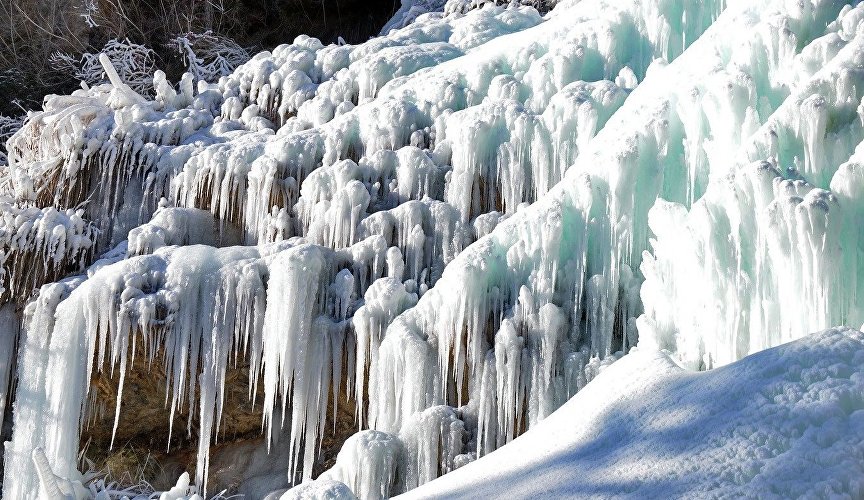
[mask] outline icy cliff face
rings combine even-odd
[[[184,78],[175,88],[157,71],[153,102],[138,96],[105,67],[112,83],[49,99],[8,143],[9,165],[0,175],[4,201],[2,345],[17,346],[17,363],[0,358],[0,402],[12,367],[18,366],[13,438],[6,446],[3,496],[35,499],[46,487],[31,456],[38,447],[53,475],[80,481],[77,459],[81,428],[99,407],[89,383],[100,372],[118,380],[113,430],[133,417],[123,412],[124,381],[137,355],[165,370],[165,423],[185,411],[198,444],[195,484],[206,489],[211,445],[218,439],[226,407],[226,373],[230,366],[249,366],[247,397],[259,407],[267,441],[289,450],[285,473],[298,480],[311,478],[323,434],[333,425],[340,397],[354,400],[359,434],[349,439],[318,487],[307,484],[288,496],[343,491],[340,482],[361,497],[386,497],[419,486],[497,449],[543,420],[633,346],[664,349],[691,369],[711,368],[831,325],[864,323],[864,311],[856,303],[862,252],[857,203],[864,181],[856,148],[864,137],[861,8],[835,1],[681,2],[583,0],[561,3],[544,17],[530,6],[454,3],[360,45],[324,46],[308,36],[259,55],[214,86]],[[283,427],[288,439],[272,438]]]

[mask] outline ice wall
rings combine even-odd
[[[774,151],[802,151],[820,148],[819,156],[844,160],[860,138],[856,85],[849,83],[855,71],[836,69],[833,76],[817,75],[821,60],[832,61],[857,29],[858,10],[827,4],[801,10],[781,4],[733,7],[684,56],[668,67],[658,66],[599,135],[589,143],[589,149],[569,171],[566,181],[535,205],[511,219],[451,263],[443,280],[410,311],[400,316],[388,332],[379,357],[397,365],[395,378],[385,369],[371,382],[379,396],[379,405],[370,407],[370,421],[380,429],[396,429],[412,412],[440,401],[462,403],[464,386],[480,406],[477,439],[478,453],[483,453],[483,439],[507,441],[523,416],[509,414],[494,403],[527,396],[519,391],[512,395],[512,365],[524,361],[526,335],[516,336],[508,319],[500,320],[493,358],[489,340],[501,302],[531,303],[523,288],[516,299],[502,297],[502,287],[513,287],[517,249],[527,241],[548,242],[542,231],[565,207],[593,215],[588,231],[575,224],[577,237],[563,238],[571,255],[585,255],[584,302],[586,320],[577,331],[596,354],[602,355],[615,331],[626,328],[620,337],[630,339],[638,312],[638,283],[632,284],[629,264],[637,264],[648,242],[647,215],[659,195],[686,206],[703,196],[710,198],[709,180],[722,185],[736,161],[748,164],[758,152],[739,160],[728,151],[752,150],[747,137],[760,132],[772,136]],[[823,210],[838,204],[831,193],[815,193],[803,203],[796,220],[814,234],[803,235],[796,264],[785,266],[787,278],[821,280],[811,293],[780,284],[766,283],[768,291],[785,290],[792,297],[774,317],[795,325],[795,333],[784,335],[778,323],[752,330],[756,351],[831,324],[861,320],[839,314],[828,320],[821,311],[849,311],[851,306],[825,299],[827,291],[846,288],[833,278],[849,262],[853,271],[861,254],[857,246],[847,246],[843,253],[834,246],[817,214],[811,216],[802,209]],[[676,295],[670,291],[684,281],[697,289],[711,283],[716,266],[704,265],[705,277],[682,265],[689,249],[672,242],[666,245],[678,252],[667,259],[682,269],[654,299],[679,314],[697,316],[702,311],[673,297],[688,301],[698,297],[685,284]],[[719,345],[730,328],[728,322],[706,335],[682,332],[680,346],[664,344],[684,360],[693,354],[687,348],[715,342],[700,348],[715,359],[724,357]],[[836,109],[835,129],[826,141],[834,149],[828,153],[819,145],[827,119],[809,110]],[[646,298],[647,313],[640,321],[639,332],[650,345],[653,332],[675,332],[664,325],[649,331],[653,304]],[[727,234],[709,218],[693,225],[723,242]],[[792,124],[778,145],[769,127],[784,120]],[[793,185],[796,172],[772,172],[777,185]],[[830,98],[804,100],[821,79]],[[843,168],[846,190],[854,189],[854,164]],[[581,360],[573,356],[559,373],[578,373]],[[723,255],[697,247],[686,258]],[[543,257],[536,263],[528,280],[539,280]],[[723,304],[725,297],[708,292],[708,305]],[[750,33],[743,41],[726,36],[729,30]],[[726,281],[731,293],[746,293],[737,282]],[[801,321],[801,315],[823,315],[821,322]],[[546,261],[562,267],[567,259],[546,257]],[[643,298],[653,284],[647,270]],[[744,350],[725,360],[737,359],[752,351]],[[542,396],[529,409],[542,409]],[[541,354],[537,358],[547,362],[555,356]],[[742,314],[741,308],[731,307],[730,314]],[[675,235],[680,229],[669,228],[664,234]],[[478,353],[488,353],[483,366]],[[858,279],[848,281],[855,290]]]
[[[581,9],[542,24],[551,26],[512,40],[521,49],[502,53],[487,41],[543,22],[531,7],[488,7],[446,17],[434,16],[362,46],[324,46],[306,37],[261,55],[215,86],[192,87],[186,78],[176,91],[157,73],[157,99],[147,103],[114,78],[112,84],[47,100],[45,111],[31,118],[25,131],[13,138],[7,184],[19,204],[76,206],[103,231],[95,247],[104,249],[129,231],[124,260],[113,264],[101,262],[60,303],[48,302],[38,316],[62,318],[63,330],[25,320],[44,347],[33,346],[47,370],[72,369],[76,359],[92,360],[68,392],[48,387],[31,395],[34,406],[64,407],[63,412],[45,412],[43,436],[15,435],[9,454],[23,454],[39,440],[55,473],[72,475],[80,414],[74,402],[85,398],[90,370],[117,370],[121,381],[137,349],[150,356],[164,347],[171,415],[182,405],[197,409],[201,432],[197,483],[206,478],[208,439],[218,431],[224,369],[232,354],[250,357],[254,396],[260,372],[266,428],[276,404],[291,405],[293,471],[302,457],[304,475],[309,475],[326,413],[329,386],[337,393],[343,380],[341,348],[355,340],[361,351],[345,356],[346,377],[362,402],[366,375],[377,372],[378,346],[388,323],[436,283],[448,263],[478,235],[488,233],[499,219],[541,195],[560,179],[567,164],[624,101],[627,90],[603,78],[621,74],[631,87],[644,71],[653,56],[678,53],[667,48],[667,33],[647,30],[639,13],[586,14]],[[247,262],[271,247],[171,249],[170,245],[288,242],[296,234],[315,244],[295,258],[274,258],[275,273]],[[647,33],[649,50],[619,61],[613,44],[631,39],[634,31]],[[436,74],[417,77],[438,87],[426,96],[403,94],[410,75],[432,65]],[[26,459],[8,488],[16,494],[34,489]],[[466,54],[483,66],[467,74],[463,64],[448,67],[444,62]],[[476,129],[477,154],[461,144],[463,132]],[[203,296],[214,296],[227,314],[199,306]],[[480,203],[472,207],[461,200],[479,189]],[[543,312],[534,323],[557,321],[553,312]],[[325,254],[346,259],[345,273]],[[584,20],[585,27],[571,33],[568,22]],[[122,397],[118,397],[114,427],[122,417]],[[436,468],[416,474],[425,478],[447,470]],[[348,317],[360,311],[347,338]],[[479,214],[486,218],[478,231],[472,223]],[[217,221],[214,226],[200,210],[209,211]],[[327,285],[302,287],[321,278]],[[555,404],[539,409],[542,418]]]
[[[637,342],[669,350],[693,368],[708,368],[834,323],[863,321],[856,305],[860,253],[855,202],[861,178],[856,149],[862,138],[859,9],[835,1],[677,2],[583,0],[562,3],[544,17],[525,5],[448,6],[361,45],[324,45],[307,36],[258,55],[215,85],[185,79],[175,88],[157,72],[155,100],[146,102],[113,76],[112,83],[51,98],[9,142],[9,168],[0,174],[6,224],[3,269],[9,299],[24,305],[33,289],[43,286],[21,319],[14,437],[7,445],[4,496],[34,499],[40,485],[30,452],[40,447],[53,473],[75,479],[80,426],[95,406],[89,387],[92,372],[106,372],[120,381],[113,426],[123,422],[123,381],[136,355],[164,365],[167,415],[185,409],[199,430],[196,484],[206,488],[210,445],[216,441],[226,406],[226,369],[240,359],[250,367],[248,398],[260,406],[268,442],[275,428],[288,429],[286,474],[308,480],[342,392],[355,398],[360,433],[345,444],[326,484],[306,485],[288,496],[341,491],[337,480],[362,497],[383,497],[415,487],[496,449],[549,415]],[[28,274],[30,262],[44,263],[45,273]],[[86,273],[42,286],[88,266]],[[851,272],[848,282],[830,279],[839,272]]]
[[[641,266],[646,279],[641,292],[647,315],[640,319],[640,340],[676,352],[679,358],[694,368],[709,368],[833,325],[862,323],[864,314],[859,305],[861,244],[858,194],[861,188],[860,161],[864,109],[860,90],[862,38],[858,32],[862,9],[846,7],[822,35],[790,58],[774,87],[789,89],[781,104],[755,128],[750,127],[735,147],[709,154],[704,162],[712,177],[703,196],[690,207],[660,200],[649,212],[649,224],[654,236],[651,252],[646,252]],[[758,102],[751,98],[748,103],[728,103],[729,113],[756,115]],[[754,77],[748,93],[755,96],[765,92]]]
[[[796,82],[811,78],[803,61],[819,51],[804,49],[840,11],[840,5],[827,4],[818,9],[799,11],[780,3],[731,5],[712,27],[671,65],[656,64],[622,107],[578,157],[561,182],[534,205],[516,214],[456,258],[434,289],[422,297],[417,306],[397,318],[388,331],[379,354],[379,366],[385,366],[370,383],[379,400],[370,402],[370,423],[376,428],[393,431],[412,413],[434,404],[473,405],[478,417],[477,454],[487,453],[562,403],[578,385],[574,378],[593,355],[603,358],[636,342],[636,319],[641,312],[639,275],[633,271],[648,243],[648,212],[659,196],[686,204],[705,193],[710,176],[723,176],[731,166],[718,160],[714,169],[706,157],[713,146],[728,151],[781,111]],[[786,67],[802,67],[790,81],[782,76]],[[703,118],[712,112],[727,116],[725,120]],[[749,38],[728,37],[729,32],[747,33]],[[766,82],[764,90],[753,85],[760,80]]]
[[[97,370],[117,370],[121,380],[114,426],[120,422],[124,373],[137,348],[149,356],[165,349],[171,415],[183,404],[200,414],[202,434],[198,483],[206,476],[209,435],[218,431],[223,371],[232,348],[252,358],[254,384],[262,373],[267,426],[274,407],[305,390],[292,407],[292,448],[308,476],[326,411],[330,378],[336,395],[345,379],[353,383],[354,352],[341,357],[350,315],[367,288],[386,274],[410,297],[429,288],[451,258],[474,239],[473,233],[442,200],[447,165],[432,162],[417,124],[432,121],[409,102],[370,105],[351,112],[360,101],[369,101],[387,80],[438,63],[497,36],[537,24],[541,19],[534,9],[495,7],[445,19],[433,18],[402,33],[358,47],[322,45],[308,36],[261,56],[218,85],[193,87],[186,77],[175,91],[161,73],[154,76],[158,97],[150,103],[131,92],[106,65],[112,84],[46,100],[45,111],[29,118],[27,129],[10,141],[12,159],[3,179],[6,194],[27,212],[17,218],[9,207],[6,276],[15,286],[15,299],[25,301],[33,288],[60,276],[31,274],[23,268],[42,256],[46,269],[68,272],[130,234],[110,258],[130,257],[121,263],[101,262],[89,270],[86,284],[66,298],[67,286],[38,311],[39,323],[28,315],[21,357],[36,356],[33,366],[18,373],[33,390],[19,404],[17,430],[8,454],[21,470],[7,469],[5,487],[11,496],[35,495],[37,481],[27,451],[43,440],[52,469],[73,476],[81,402],[73,402],[88,392],[89,372],[77,371],[76,359],[91,359]],[[325,245],[276,262],[286,273],[260,276],[263,264],[243,266],[260,251],[254,247],[220,251],[190,248],[170,250],[171,245],[251,243],[288,240],[296,234],[308,234],[309,241]],[[74,390],[66,393],[45,387],[47,364],[68,370]],[[333,257],[322,257],[315,270],[292,262],[316,255],[337,255],[326,247],[339,248],[338,258],[358,264],[341,275]],[[214,307],[239,308],[229,314],[195,310],[203,290],[219,299]],[[51,227],[59,219],[52,207],[76,207],[65,234]],[[35,427],[53,429],[44,433],[24,429],[28,404],[37,415]],[[304,287],[311,274],[332,278],[324,289]],[[279,305],[283,301],[297,301],[299,307],[326,306],[326,310],[287,311]],[[286,344],[280,331],[293,324],[299,338]],[[53,316],[64,316],[63,331],[53,332]],[[308,344],[315,362],[294,354]],[[224,274],[226,288],[219,288],[213,279]],[[397,312],[376,311],[387,322]],[[261,360],[264,340],[272,357]],[[43,406],[63,407],[52,413]]]

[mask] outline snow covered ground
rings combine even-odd
[[[596,379],[553,414],[508,445],[460,469],[397,498],[597,498],[620,497],[643,498],[861,498],[864,492],[864,333],[853,329],[830,329],[781,346],[756,353],[734,363],[706,372],[692,372],[681,368],[664,353],[636,350],[603,371]]]

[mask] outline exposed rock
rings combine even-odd
[[[188,404],[174,416],[169,452],[169,409],[166,403],[166,376],[161,351],[149,367],[145,356],[137,356],[125,379],[121,414],[112,449],[111,442],[119,373],[107,371],[93,375],[91,389],[96,403],[89,405],[81,440],[86,458],[93,461],[97,470],[110,472],[112,479],[132,483],[146,477],[156,490],[170,488],[183,471],[194,474],[198,440],[197,413],[190,421]],[[262,394],[258,395],[254,405],[247,397],[249,364],[229,368],[226,377],[226,403],[217,442],[212,448],[207,491],[215,493],[226,489],[229,494],[245,494],[253,499],[262,491],[289,487],[293,484],[288,475],[288,446],[273,446],[268,454],[266,440],[262,435]],[[323,437],[321,451],[314,469],[314,477],[332,466],[343,441],[357,430],[355,419],[355,403],[343,393],[339,395],[336,419],[327,418],[335,423],[328,427]]]

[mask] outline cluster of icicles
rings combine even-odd
[[[155,100],[147,102],[124,85],[106,63],[110,84],[51,98],[8,143],[9,167],[1,174],[4,307],[0,311],[0,402],[16,379],[13,440],[6,447],[3,495],[9,498],[38,498],[46,486],[30,454],[37,448],[55,476],[75,480],[81,426],[92,409],[91,375],[105,371],[120,380],[113,426],[123,422],[123,381],[137,355],[166,369],[166,419],[184,410],[199,432],[196,483],[205,491],[210,449],[220,432],[229,366],[249,365],[248,398],[260,405],[268,441],[277,427],[288,426],[290,458],[284,469],[292,478],[309,479],[341,393],[354,398],[360,432],[346,441],[333,468],[289,494],[345,486],[361,498],[386,497],[416,487],[500,447],[545,417],[636,343],[668,349],[692,368],[709,368],[824,327],[864,321],[857,299],[861,278],[862,161],[864,71],[858,56],[864,47],[864,9],[833,1],[624,2],[586,0],[560,4],[543,18],[531,7],[490,5],[423,15],[410,25],[362,44],[324,46],[308,36],[259,55],[216,85],[183,80],[176,89],[157,72]]]

